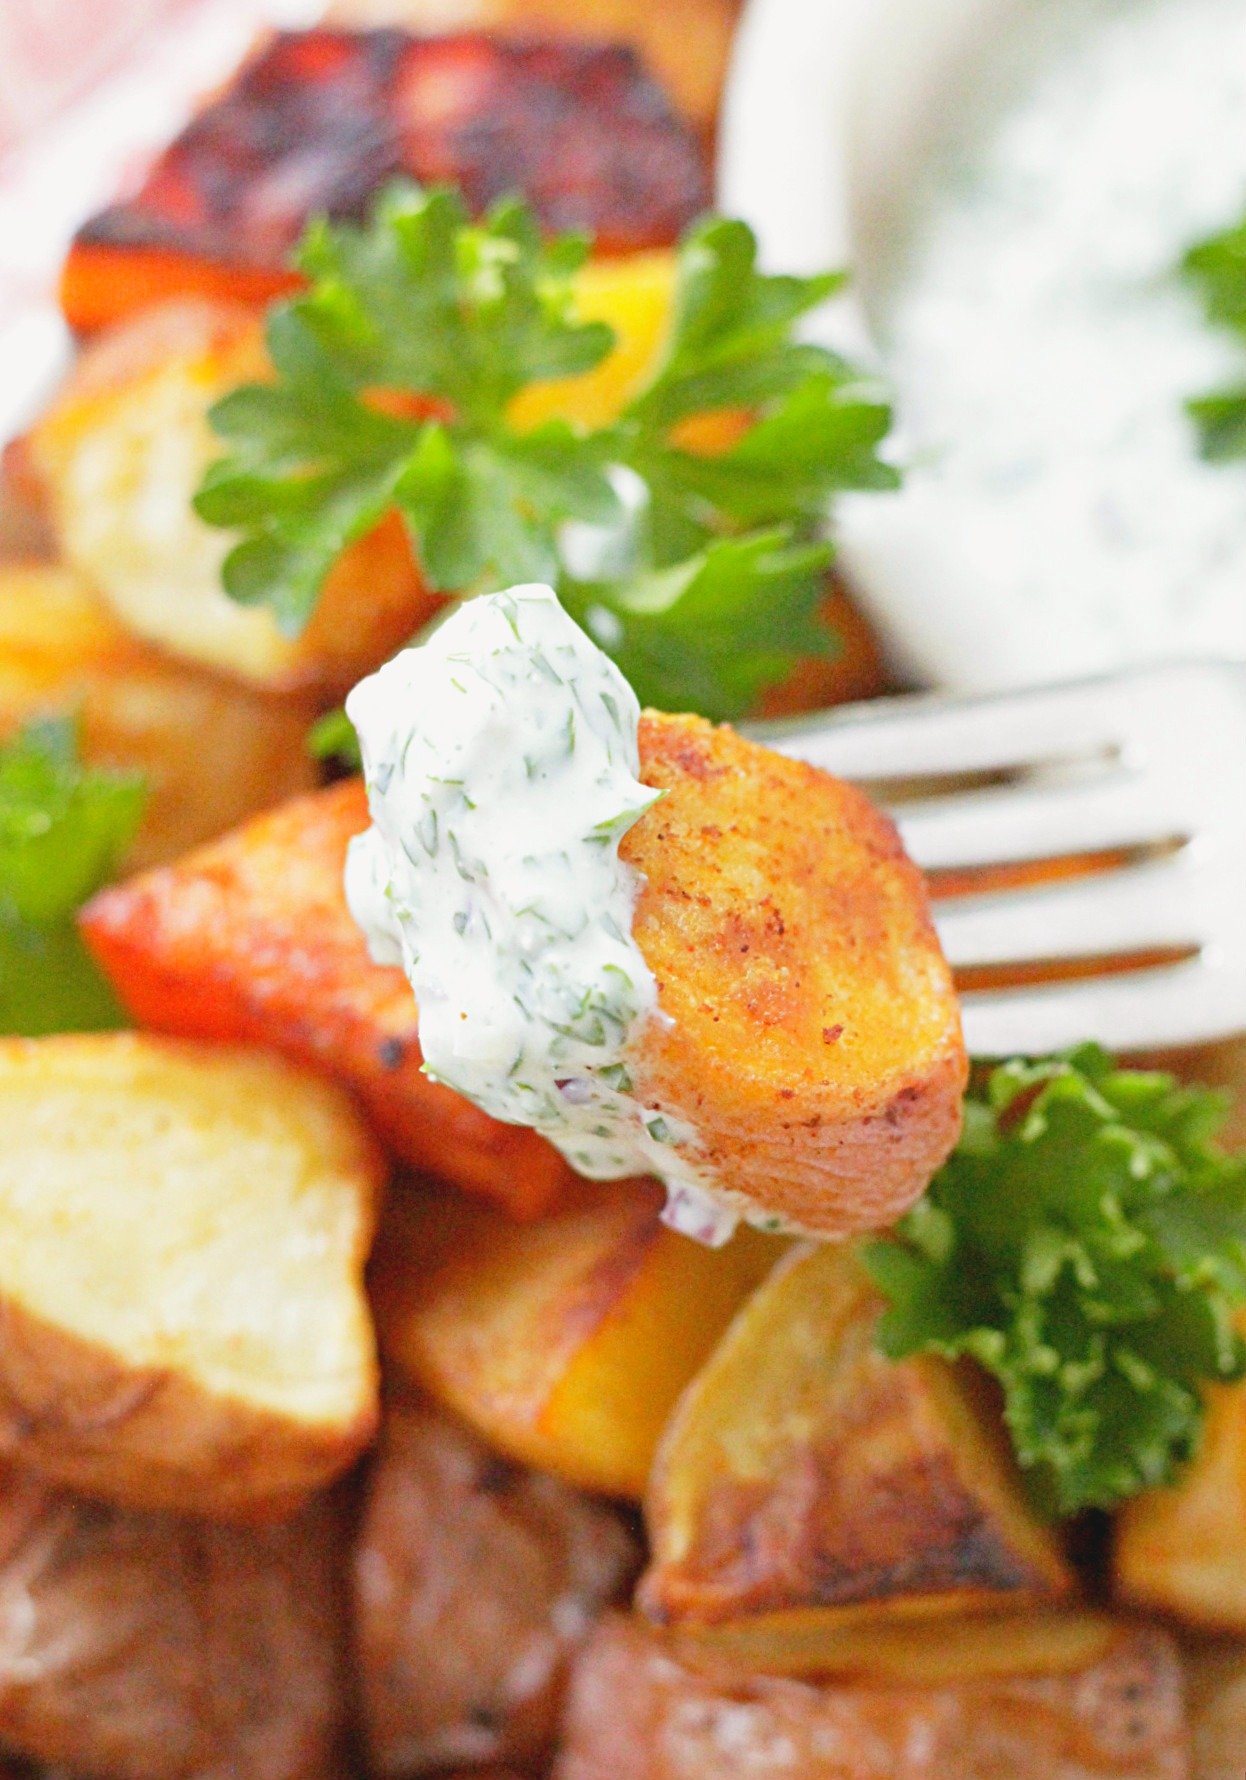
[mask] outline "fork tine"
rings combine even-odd
[[[1206,876],[1179,858],[1029,890],[958,899],[935,909],[936,926],[948,960],[954,966],[1036,962],[1045,959],[1094,957],[1172,947],[1198,946],[1210,936],[1213,921],[1200,893]]]
[[[750,732],[771,747],[846,778],[861,781],[1001,770],[1069,756],[1104,752],[1118,746],[1128,722],[1120,701],[1107,695],[1090,701],[1081,685],[1016,694],[1006,702],[997,697],[960,701],[912,696],[871,702],[836,713],[752,726]]]
[[[1185,838],[1185,822],[1174,797],[1165,796],[1153,780],[1124,768],[1117,768],[1089,782],[1046,787],[1038,785],[933,798],[901,806],[894,814],[907,851],[924,870],[1021,862]]]
[[[1067,1048],[1091,1037],[1111,1051],[1175,1047],[1228,1037],[1241,1030],[1246,985],[1239,971],[1229,979],[1198,958],[1167,966],[1109,977],[1035,988],[970,993],[961,998],[966,1043],[973,1056],[985,1058],[1042,1054]]]

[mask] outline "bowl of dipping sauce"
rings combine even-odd
[[[720,204],[753,222],[770,265],[849,265],[856,295],[825,324],[836,341],[871,352],[894,392],[902,493],[846,499],[840,509],[841,565],[901,671],[917,680],[971,690],[1025,684],[1183,656],[1246,658],[1246,460],[1205,461],[1187,400],[1246,380],[1246,343],[1212,327],[1180,261],[1191,243],[1229,228],[1246,214],[1246,5],[1229,0],[754,0],[741,31],[724,120]]]

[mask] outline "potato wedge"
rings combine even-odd
[[[600,1621],[576,1663],[560,1759],[553,1780],[748,1780],[765,1773],[795,1780],[1095,1780],[1188,1780],[1180,1666],[1176,1652],[1163,1632],[1122,1625],[1110,1649],[1077,1672],[975,1679],[967,1672],[957,1684],[929,1687],[830,1680],[820,1685],[724,1670],[702,1672],[677,1659],[654,1633],[619,1614]],[[1008,1637],[1009,1621],[999,1621],[999,1638]]]
[[[1246,1633],[1246,1384],[1209,1388],[1207,1418],[1198,1454],[1173,1486],[1144,1493],[1126,1503],[1116,1519],[1114,1566],[1116,1592],[1123,1601],[1172,1614],[1196,1626]]]
[[[930,920],[923,879],[904,853],[893,827],[858,790],[696,718],[644,714],[640,737],[641,779],[667,795],[624,836],[620,855],[642,874],[633,933],[656,978],[666,1023],[650,1022],[631,1061],[637,1094],[691,1124],[719,1181],[781,1223],[835,1237],[891,1223],[916,1199],[956,1141],[967,1068],[955,992]]]
[[[1029,1510],[995,1408],[973,1378],[932,1357],[892,1363],[878,1354],[872,1341],[882,1304],[849,1247],[802,1245],[788,1255],[740,1313],[678,1405],[658,1452],[645,1508],[653,1558],[637,1597],[645,1612],[658,1621],[708,1624],[760,1614],[779,1617],[863,1601],[906,1612],[1058,1598],[1074,1586],[1056,1535]]]
[[[205,417],[212,403],[236,385],[263,377],[267,370],[259,320],[251,310],[228,304],[189,300],[146,310],[88,345],[64,388],[28,437],[28,459],[42,483],[60,552],[101,594],[128,631],[175,654],[257,685],[281,689],[304,686],[338,694],[380,663],[423,624],[439,604],[422,583],[400,522],[393,516],[347,552],[333,571],[313,620],[297,642],[283,635],[267,609],[237,605],[222,590],[219,572],[231,538],[196,518],[190,503],[203,472],[223,452]]]
[[[316,708],[306,697],[267,695],[172,660],[131,638],[74,571],[53,565],[0,568],[0,740],[35,716],[80,714],[84,755],[91,763],[141,770],[149,786],[144,821],[126,863],[137,870],[171,859],[231,827],[255,811],[312,788],[316,777],[305,739]]]
[[[0,1471],[0,1739],[29,1756],[117,1780],[333,1780],[343,1728],[339,1665],[340,1594],[335,1519],[322,1500],[280,1527],[236,1528],[111,1508],[56,1490],[10,1471]]]
[[[442,1193],[393,1195],[370,1278],[381,1352],[507,1454],[604,1493],[639,1499],[645,1489],[653,1454],[672,1406],[741,1303],[774,1263],[783,1245],[754,1231],[743,1231],[724,1248],[713,1252],[671,1232],[659,1221],[663,1194],[649,1181],[583,1185],[578,1204],[532,1225],[518,1226],[491,1210]]]
[[[405,1775],[460,1762],[512,1761],[526,1767],[547,1755],[553,1742],[569,1658],[602,1612],[634,1575],[640,1556],[635,1542],[614,1512],[581,1496],[559,1481],[511,1467],[468,1431],[432,1409],[397,1406],[389,1413],[370,1481],[353,1564],[355,1654],[369,1765],[375,1773]]]
[[[402,971],[374,965],[346,906],[342,878],[348,840],[369,823],[362,786],[353,780],[284,806],[171,866],[101,893],[82,914],[83,936],[138,1024],[178,1036],[263,1043],[339,1077],[356,1093],[381,1136],[409,1164],[496,1199],[517,1216],[538,1216],[554,1203],[571,1175],[555,1150],[531,1132],[499,1123],[422,1074],[414,999]]]
[[[377,1416],[375,1346],[361,1283],[383,1177],[380,1159],[347,1099],[335,1088],[265,1053],[192,1046],[144,1035],[110,1033],[0,1042],[0,1304],[6,1336],[0,1347],[0,1450],[58,1482],[122,1504],[226,1517],[287,1510],[349,1465],[371,1438]]]

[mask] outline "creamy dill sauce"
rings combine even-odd
[[[928,187],[912,205],[919,223],[875,317],[913,469],[895,513],[877,517],[932,542],[942,580],[928,579],[910,616],[926,669],[960,685],[1003,685],[1178,654],[1246,655],[1246,465],[1202,462],[1184,399],[1243,377],[1242,355],[1204,322],[1196,299],[1173,274],[1186,245],[1235,221],[1246,204],[1246,7],[1241,0],[1045,0],[1020,12],[1002,59],[985,54],[982,77],[1008,98],[936,157]],[[947,598],[948,611],[928,623],[916,606]]]
[[[638,703],[618,669],[567,616],[547,587],[527,586],[465,601],[422,646],[407,649],[354,689],[346,705],[361,742],[373,826],[350,845],[346,878],[348,902],[377,962],[402,965],[415,991],[426,1071],[500,1120],[531,1126],[553,1142],[581,1174],[599,1179],[655,1173],[668,1187],[667,1221],[704,1241],[725,1241],[738,1213],[693,1159],[697,1134],[668,1110],[643,1105],[633,1094],[627,1061],[646,1022],[660,1018],[656,985],[631,931],[638,879],[617,853],[621,837],[661,795],[639,782]]]

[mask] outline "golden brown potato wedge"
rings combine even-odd
[[[620,854],[642,874],[633,933],[656,978],[666,1023],[650,1022],[631,1061],[638,1096],[694,1126],[717,1180],[769,1216],[815,1233],[838,1236],[891,1223],[917,1198],[956,1140],[967,1069],[956,995],[931,922],[922,877],[905,855],[893,827],[858,790],[699,719],[645,713],[640,734],[641,779],[667,795],[625,835]]]
[[[1195,1625],[1246,1633],[1246,1384],[1209,1388],[1207,1417],[1200,1451],[1174,1486],[1147,1492],[1126,1503],[1117,1518],[1114,1560],[1116,1591],[1123,1601],[1172,1614]]]
[[[1246,1643],[1239,1639],[1190,1639],[1182,1642],[1192,1746],[1191,1780],[1241,1780],[1246,1759]]]
[[[142,771],[148,787],[145,817],[127,863],[140,869],[174,857],[235,825],[253,812],[313,787],[316,775],[305,742],[316,707],[304,697],[267,695],[177,662],[138,642],[116,621],[75,571],[50,565],[0,568],[0,740],[33,717],[79,714],[84,757],[93,763]]]
[[[1072,1589],[1072,1577],[1055,1534],[1028,1509],[996,1409],[972,1377],[933,1357],[890,1363],[873,1346],[881,1302],[849,1247],[803,1245],[790,1253],[745,1306],[680,1401],[659,1450],[645,1507],[653,1557],[637,1598],[655,1620],[703,1624],[790,1612],[809,1630],[811,1610],[865,1601],[901,1613],[1059,1597]]]
[[[116,1780],[334,1780],[343,1716],[339,1678],[340,1596],[334,1518],[322,1501],[278,1527],[236,1528],[112,1508],[55,1490],[10,1471],[0,1471],[0,1739],[29,1756]]]
[[[663,1194],[649,1181],[583,1185],[578,1204],[533,1224],[520,1226],[493,1211],[444,1193],[397,1192],[392,1198],[370,1278],[381,1352],[433,1396],[453,1409],[503,1452],[591,1489],[638,1500],[643,1493],[656,1446],[673,1404],[741,1303],[774,1263],[782,1244],[747,1230],[716,1252],[674,1234],[659,1221]]]
[[[53,1480],[123,1504],[225,1517],[288,1509],[349,1465],[371,1438],[377,1415],[375,1345],[361,1283],[383,1174],[380,1159],[351,1105],[337,1089],[265,1053],[192,1046],[144,1035],[111,1033],[0,1042],[0,1315],[0,1449]]]
[[[212,403],[237,385],[264,377],[267,369],[259,318],[251,310],[229,304],[187,300],[147,310],[88,344],[66,386],[29,436],[27,457],[42,486],[61,554],[98,589],[127,630],[170,652],[257,685],[282,689],[307,685],[328,692],[344,691],[412,635],[439,604],[422,583],[399,520],[391,518],[349,550],[333,571],[313,621],[297,641],[282,635],[268,610],[235,604],[220,587],[220,571],[231,537],[199,520],[190,504],[205,468],[223,453],[205,418]]]
[[[555,1203],[571,1175],[555,1149],[527,1129],[502,1124],[422,1073],[415,1002],[403,972],[374,964],[345,903],[343,876],[347,844],[369,821],[361,782],[352,780],[283,806],[170,866],[103,892],[82,914],[83,935],[137,1024],[177,1036],[265,1044],[338,1077],[356,1093],[380,1135],[410,1165],[501,1202],[516,1216],[539,1216]]]
[[[938,1686],[830,1681],[820,1684],[752,1676],[727,1669],[701,1671],[677,1659],[656,1635],[619,1614],[600,1622],[575,1665],[562,1754],[554,1769],[555,1780],[753,1780],[753,1776],[780,1774],[786,1780],[1188,1780],[1179,1660],[1162,1631],[1121,1626],[1108,1649],[1077,1672],[974,1679],[966,1670],[958,1683]],[[1012,1621],[996,1621],[999,1641],[1008,1639]]]
[[[389,1413],[370,1480],[353,1566],[355,1656],[370,1768],[381,1775],[405,1775],[460,1762],[512,1761],[525,1767],[547,1755],[553,1742],[569,1658],[599,1615],[634,1575],[640,1553],[616,1514],[557,1481],[508,1465],[466,1429],[431,1409],[398,1406]]]

